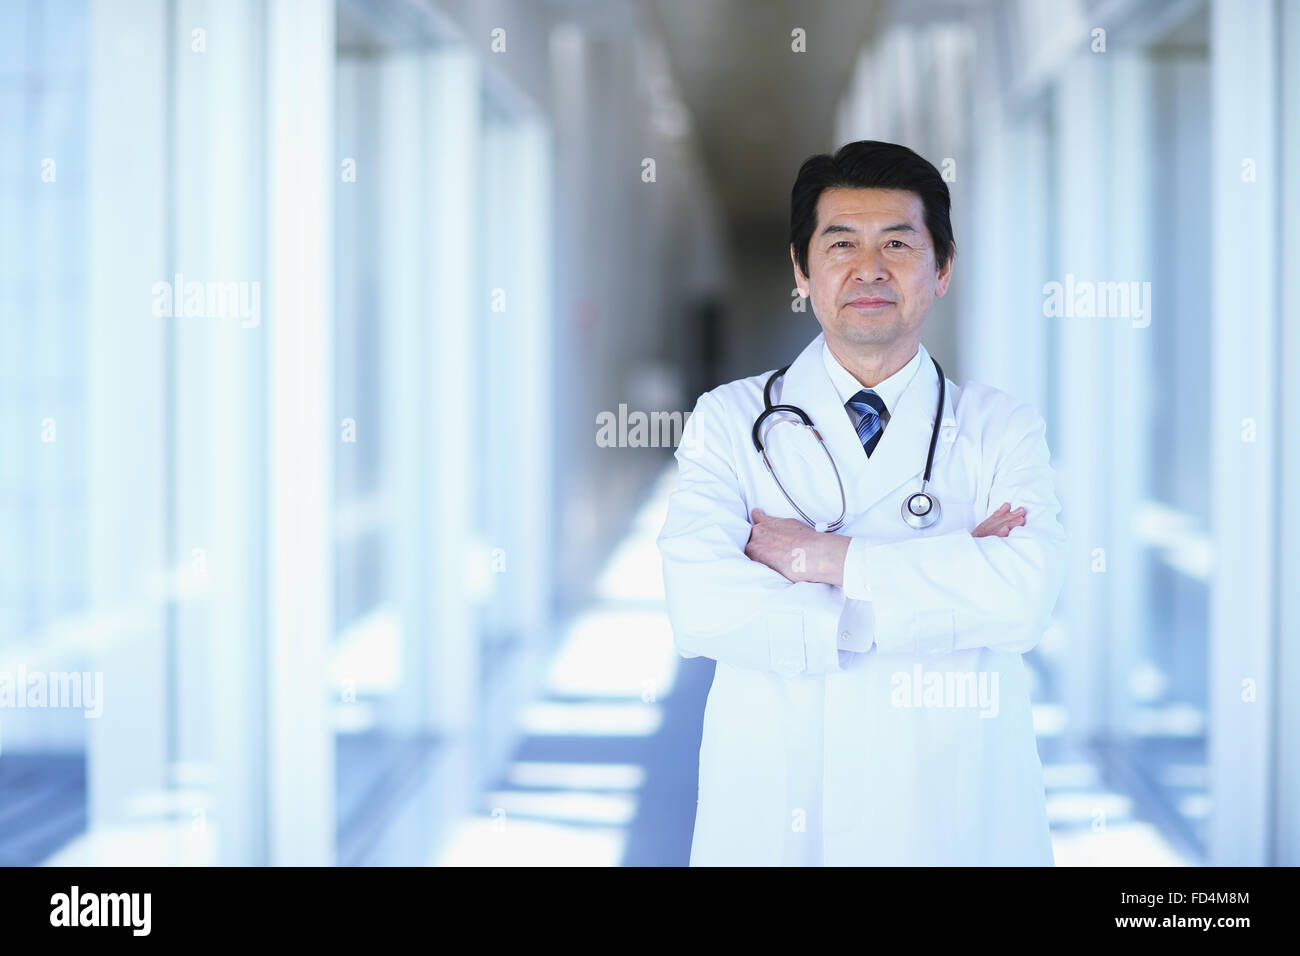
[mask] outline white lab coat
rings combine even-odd
[[[777,517],[798,517],[765,469],[750,439],[768,373],[728,383],[700,396],[677,451],[679,478],[659,540],[674,640],[682,657],[714,657],[717,667],[705,709],[691,865],[1053,865],[1044,791],[1022,656],[1041,638],[1063,582],[1066,550],[1043,421],[1033,408],[990,386],[949,382],[930,488],[942,503],[941,521],[921,532],[904,524],[899,510],[904,497],[920,487],[938,396],[937,374],[923,346],[921,365],[897,402],[877,447],[868,460],[823,363],[819,334],[775,386],[773,402],[800,405],[817,425],[844,479],[848,518],[838,533],[852,536],[843,587],[789,580],[744,555],[754,506]],[[773,463],[795,500],[818,518],[838,515],[840,494],[816,442]],[[1004,501],[1026,508],[1026,523],[1005,537],[972,537],[970,532]],[[950,696],[941,696],[935,681],[951,685]]]

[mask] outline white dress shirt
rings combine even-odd
[[[823,360],[842,404],[856,430],[860,417],[856,411],[846,403],[865,387],[838,362],[827,345],[823,344]],[[921,356],[919,348],[911,359],[900,369],[869,389],[883,400],[886,410],[886,417],[890,413],[920,367]],[[888,417],[882,423],[882,428],[888,426]]]
[[[874,645],[874,617],[868,608],[859,608],[857,613],[846,614],[842,620],[838,648],[842,667],[851,667],[854,659],[846,655],[866,653]],[[827,345],[823,344],[823,360],[836,391],[855,430],[861,417],[854,408],[847,403],[864,387],[858,379],[838,362]],[[888,423],[888,416],[920,367],[921,355],[919,348],[911,359],[901,368],[870,389],[883,400],[886,411],[882,424],[882,434]],[[849,618],[857,622],[852,628],[846,626]]]

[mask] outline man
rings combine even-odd
[[[1043,421],[1033,408],[988,385],[943,383],[919,337],[932,302],[946,293],[956,261],[947,187],[934,165],[900,145],[860,141],[803,163],[792,191],[790,250],[796,283],[822,330],[783,375],[764,374],[728,383],[701,395],[678,448],[679,478],[659,540],[675,642],[682,657],[710,656],[718,662],[705,711],[692,865],[1053,864],[1043,787],[1022,656],[1041,638],[1064,579],[1066,546]],[[940,503],[937,522],[921,528],[904,520],[903,503],[918,491],[933,442],[930,491]],[[766,435],[750,435],[772,380],[771,404],[797,406],[817,429],[803,429],[792,411],[773,413]],[[838,533],[814,530],[809,522],[830,522],[844,510]],[[772,463],[770,472],[752,441],[762,441]]]

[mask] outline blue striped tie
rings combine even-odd
[[[859,438],[868,457],[876,447],[883,432],[884,423],[888,421],[888,412],[882,399],[871,390],[861,389],[846,404],[854,409],[860,417],[856,429]]]

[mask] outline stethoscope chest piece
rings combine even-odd
[[[904,521],[910,526],[917,529],[924,529],[932,526],[940,519],[941,509],[938,499],[924,491],[909,494],[904,500],[900,509]]]

